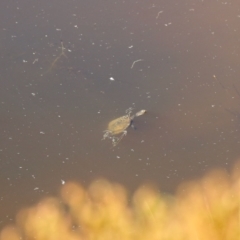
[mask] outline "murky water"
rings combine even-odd
[[[227,169],[239,156],[240,97],[239,43],[239,28],[240,14],[237,1],[199,1],[195,0],[175,1],[105,1],[36,1],[23,0],[18,2],[0,1],[0,63],[1,75],[0,102],[1,106],[0,165],[1,209],[1,226],[10,221],[18,209],[48,195],[55,194],[60,185],[65,181],[76,180],[86,183],[98,177],[102,177],[122,183],[131,189],[149,180],[157,184],[165,191],[173,191],[180,181],[198,177],[213,167],[225,166]],[[122,116],[129,107],[134,107],[135,111],[146,108],[147,114],[135,119],[136,130],[129,128],[127,136],[113,149],[110,141],[102,141],[103,132],[110,120]]]

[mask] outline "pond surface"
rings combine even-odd
[[[172,0],[166,1],[104,1],[100,0],[86,1],[73,1],[46,0],[36,1],[24,0],[11,2],[2,0],[0,4],[0,67],[1,74],[0,103],[0,180],[1,196],[0,227],[14,220],[15,213],[24,206],[34,203],[45,196],[57,194],[59,187],[67,181],[74,180],[87,184],[96,178],[103,177],[123,184],[130,190],[146,182],[154,182],[162,191],[173,192],[181,181],[195,179],[213,168],[222,167],[229,168],[239,156],[240,152],[240,70],[239,66],[240,18],[239,2],[235,0],[227,1]],[[123,115],[129,107],[134,107],[134,113],[142,109],[147,109],[147,114],[133,120],[136,129],[129,128],[127,134],[117,146],[113,147],[110,140],[102,141],[103,133],[110,121]]]

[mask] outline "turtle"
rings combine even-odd
[[[133,126],[132,124],[134,118],[142,115],[147,111],[143,109],[137,112],[136,114],[132,115],[131,115],[133,108],[130,108],[126,110],[126,115],[120,117],[113,120],[109,122],[107,130],[104,131],[103,140],[107,138],[111,139],[114,147],[115,146],[116,146],[127,133],[127,130],[126,130],[129,126]],[[119,137],[114,136],[119,134],[121,134],[119,133],[121,133],[123,134]]]

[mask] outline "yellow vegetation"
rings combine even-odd
[[[5,227],[0,234],[0,240],[104,240],[211,240],[240,240],[240,171],[237,165],[231,175],[222,170],[213,171],[200,180],[182,184],[174,197],[163,195],[156,189],[151,186],[146,186],[139,188],[130,199],[124,188],[120,185],[101,179],[94,182],[86,189],[74,182],[69,182],[62,187],[59,198],[46,198],[34,206],[21,210],[16,217],[16,224]]]

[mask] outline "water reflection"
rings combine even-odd
[[[132,196],[130,200],[125,188],[118,184],[101,179],[92,183],[87,189],[76,183],[70,182],[64,185],[60,192],[61,198],[55,198],[49,197],[44,199],[34,206],[26,208],[20,211],[17,216],[16,225],[11,225],[6,227],[0,232],[0,240],[12,240],[26,238],[39,240],[54,239],[68,239],[73,240],[84,239],[192,239],[196,237],[200,239],[238,239],[240,234],[239,225],[239,189],[240,185],[239,170],[239,166],[237,166],[230,176],[225,170],[215,170],[200,180],[182,184],[175,197],[161,193],[155,188],[149,185],[145,185],[139,188]]]

